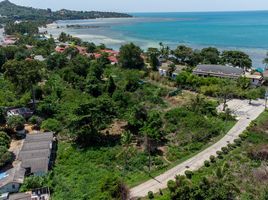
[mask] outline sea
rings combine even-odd
[[[86,41],[93,42],[97,44],[104,44],[110,48],[119,49],[121,45],[132,42],[138,45],[144,50],[150,47],[159,47],[160,42],[173,48],[179,45],[186,45],[195,49],[199,49],[210,46],[219,48],[221,50],[240,50],[249,54],[253,61],[253,68],[264,68],[263,60],[268,50],[268,11],[244,11],[242,12],[198,12],[164,13],[129,13],[135,17],[131,18],[78,20],[58,21],[49,25],[46,29],[49,33],[56,37],[63,31],[81,38]]]

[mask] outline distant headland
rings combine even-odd
[[[7,0],[0,2],[0,23],[5,23],[20,20],[35,21],[39,21],[45,23],[50,23],[54,21],[61,20],[70,20],[85,19],[108,18],[126,18],[132,17],[131,15],[123,13],[110,12],[90,11],[77,11],[62,9],[58,11],[53,11],[50,9],[39,9],[30,7],[20,6],[13,3]]]

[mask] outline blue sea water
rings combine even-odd
[[[249,54],[253,60],[255,67],[263,67],[262,61],[268,49],[268,11],[251,11],[249,12],[211,12],[189,13],[132,13],[135,17],[131,19],[108,19],[86,20],[64,21],[59,21],[57,25],[60,27],[54,34],[63,30],[80,37],[86,40],[105,44],[114,48],[118,48],[123,44],[129,42],[133,42],[145,49],[151,46],[158,46],[160,41],[174,48],[181,43],[196,48],[201,48],[209,46],[215,46],[222,50],[227,49],[235,49],[242,50]],[[73,29],[63,29],[66,24],[76,24],[85,25],[85,28]],[[89,26],[98,26],[93,28]]]

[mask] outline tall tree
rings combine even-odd
[[[56,54],[50,55],[47,59],[47,68],[50,70],[55,70],[63,68],[67,66],[68,62],[68,60],[65,54],[58,53],[54,53]]]
[[[213,47],[209,47],[207,48],[203,48],[201,51],[201,55],[203,58],[203,64],[218,64],[220,61],[220,53],[218,49]]]
[[[127,169],[128,165],[129,153],[130,145],[132,141],[133,135],[128,131],[126,131],[122,134],[121,139],[121,143],[123,147],[125,162],[125,169]]]
[[[156,48],[148,48],[147,53],[148,61],[149,63],[152,68],[152,70],[157,71],[157,67],[159,64],[158,55],[159,57],[160,53],[158,49]]]
[[[268,68],[268,53],[267,51],[266,57],[263,61],[264,65],[265,63],[266,68]]]
[[[222,62],[225,64],[230,64],[236,67],[245,68],[247,69],[252,67],[252,61],[249,56],[245,53],[240,51],[224,51],[222,54]]]
[[[160,49],[160,54],[163,58],[168,59],[168,57],[170,53],[170,49],[167,45],[166,47],[162,42],[159,43]]]
[[[141,56],[142,51],[141,51],[140,47],[137,46],[132,43],[131,43],[129,44],[128,44],[121,46],[119,56],[119,62],[120,66],[124,68],[141,69],[144,65],[144,61],[142,57]]]
[[[179,46],[175,49],[173,53],[174,53],[174,55],[179,62],[183,64],[187,64],[189,61],[193,52],[192,48],[182,45]]]
[[[106,88],[106,89],[110,96],[112,96],[115,90],[116,90],[116,86],[114,80],[112,76],[110,76],[107,83]]]
[[[13,83],[18,90],[20,92],[24,92],[30,90],[31,90],[32,94],[32,98],[34,107],[35,109],[35,87],[37,83],[41,81],[44,74],[45,66],[42,62],[34,60],[26,60],[20,61],[13,60],[6,62],[3,66],[5,70],[4,76]]]

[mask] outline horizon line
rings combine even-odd
[[[110,11],[113,12],[121,12],[129,14],[134,14],[151,13],[217,13],[215,12],[219,13],[219,12],[223,13],[240,12],[268,12],[268,10],[222,10],[224,11],[216,10],[214,11],[212,10],[208,11],[137,11],[131,12],[115,11]],[[108,10],[107,12],[109,12]]]

